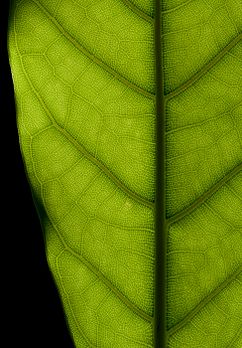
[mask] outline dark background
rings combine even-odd
[[[13,87],[7,52],[7,33],[9,2],[2,0],[0,6],[0,55],[1,59],[0,74],[0,137],[1,141],[0,148],[1,159],[0,164],[1,179],[0,184],[1,212],[1,240],[0,287],[3,292],[0,298],[1,329],[0,342],[1,347],[15,347],[33,348],[37,347],[50,348],[74,348],[67,327],[61,303],[46,261],[44,247],[43,236],[37,214],[33,203],[20,152],[17,129]]]

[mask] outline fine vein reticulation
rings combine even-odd
[[[87,158],[94,164],[99,167],[116,186],[124,192],[131,198],[137,202],[149,208],[153,209],[154,203],[132,191],[120,180],[100,161],[85,149],[85,147],[78,142],[71,134],[58,124],[48,109],[46,105],[29,78],[27,73],[25,72],[26,79],[28,80],[30,85],[33,90],[43,108],[55,127],[60,133],[66,137],[68,141],[74,145],[78,150],[83,155]],[[23,64],[22,65],[23,71],[25,71]]]
[[[61,26],[58,22],[45,8],[45,7],[36,0],[32,0],[45,14],[66,38],[69,42],[70,42],[79,50],[84,54],[92,61],[96,63],[98,65],[103,69],[120,81],[128,87],[137,92],[143,95],[148,98],[153,99],[155,98],[154,94],[148,91],[133,83],[120,74],[105,63],[100,59],[95,56],[90,52],[73,37]]]
[[[52,225],[55,229],[64,247],[64,250],[66,250],[76,258],[82,263],[104,283],[121,301],[132,311],[140,317],[149,322],[153,322],[153,317],[150,316],[134,304],[124,295],[123,295],[121,291],[111,283],[109,279],[107,279],[103,273],[95,267],[86,259],[81,255],[76,253],[72,248],[70,248],[64,239],[61,235],[54,223],[52,223]]]
[[[226,315],[233,306],[228,305],[235,297],[232,291],[225,311],[221,304],[218,304],[219,299],[234,283],[239,284],[239,278],[242,272],[241,253],[238,246],[241,240],[239,236],[241,225],[236,215],[241,214],[239,208],[242,208],[238,182],[242,170],[241,160],[234,156],[234,160],[228,163],[225,171],[227,174],[218,181],[213,181],[213,173],[207,168],[209,174],[211,174],[209,184],[204,184],[207,190],[199,190],[204,193],[198,197],[196,189],[202,183],[198,181],[198,186],[194,184],[194,198],[189,206],[181,205],[181,210],[167,218],[165,194],[167,175],[165,128],[167,119],[172,115],[175,129],[179,129],[173,139],[179,139],[181,147],[183,146],[183,140],[186,140],[186,131],[190,131],[183,124],[185,118],[194,114],[201,118],[200,125],[202,135],[199,132],[197,137],[197,144],[193,144],[193,139],[186,143],[188,147],[211,142],[211,139],[237,138],[231,147],[238,149],[237,143],[242,141],[238,129],[240,122],[239,116],[236,113],[239,112],[239,106],[233,110],[233,115],[225,121],[220,118],[221,123],[221,137],[216,137],[209,127],[214,128],[207,122],[205,130],[202,128],[205,124],[199,112],[205,108],[205,104],[211,102],[211,111],[214,104],[218,111],[213,117],[215,119],[222,109],[218,107],[218,92],[214,98],[209,99],[208,94],[204,97],[205,102],[195,106],[195,102],[190,100],[190,104],[193,105],[193,108],[187,106],[189,102],[181,101],[181,104],[176,105],[176,99],[182,99],[183,93],[193,86],[196,86],[199,98],[203,98],[203,91],[199,87],[212,69],[222,64],[217,64],[223,62],[226,54],[236,47],[242,39],[242,34],[235,30],[235,34],[230,36],[233,39],[204,65],[196,69],[197,72],[187,80],[181,80],[176,86],[180,86],[170,90],[172,92],[165,94],[165,82],[167,77],[165,76],[166,66],[164,66],[167,35],[162,35],[167,27],[168,16],[174,16],[168,26],[178,21],[179,25],[185,24],[182,23],[182,11],[188,8],[188,17],[191,13],[200,18],[200,22],[193,25],[196,30],[201,27],[202,19],[198,16],[207,10],[209,6],[201,1],[203,10],[199,11],[198,1],[196,2],[190,0],[169,9],[163,10],[163,4],[161,0],[154,0],[154,18],[138,7],[137,2],[133,3],[132,0],[119,0],[118,6],[123,6],[127,14],[128,8],[135,19],[135,25],[141,25],[140,23],[154,29],[154,50],[153,55],[155,59],[155,92],[149,90],[128,79],[121,69],[115,69],[105,61],[105,55],[98,57],[81,42],[77,37],[68,31],[68,24],[62,24],[61,19],[59,20],[42,0],[33,0],[28,3],[34,3],[42,13],[45,23],[48,23],[58,32],[58,41],[60,37],[67,41],[72,48],[75,47],[80,57],[83,55],[92,65],[98,66],[104,73],[121,82],[126,89],[135,92],[134,94],[155,105],[155,115],[149,110],[149,114],[155,116],[156,122],[155,140],[156,140],[156,175],[155,175],[155,187],[156,187],[154,203],[129,188],[124,179],[120,178],[113,173],[111,164],[110,167],[93,155],[88,146],[86,147],[69,131],[66,122],[64,128],[51,110],[49,100],[47,103],[24,63],[23,56],[41,57],[42,53],[33,53],[32,55],[22,48],[23,53],[18,46],[18,31],[14,25],[15,50],[16,50],[21,67],[21,74],[23,74],[26,80],[21,88],[21,82],[19,90],[26,88],[26,81],[27,81],[28,87],[36,98],[40,106],[38,111],[43,112],[52,124],[33,134],[38,136],[47,130],[54,129],[58,131],[59,138],[61,136],[65,143],[71,144],[72,151],[77,150],[79,156],[105,176],[105,180],[115,185],[115,191],[112,191],[105,197],[103,195],[98,203],[98,208],[94,205],[92,207],[95,210],[93,224],[88,231],[86,222],[82,226],[80,221],[85,220],[85,214],[77,215],[77,220],[73,225],[66,223],[69,211],[59,216],[59,203],[63,199],[63,192],[58,196],[60,188],[57,183],[64,179],[58,176],[58,180],[47,179],[41,187],[41,198],[48,217],[48,224],[53,228],[58,240],[50,255],[53,253],[53,259],[56,258],[52,264],[57,265],[57,269],[53,266],[53,273],[57,272],[57,277],[66,296],[66,301],[80,336],[85,339],[76,338],[78,348],[82,348],[82,344],[92,347],[105,347],[104,341],[109,335],[113,340],[106,343],[108,346],[121,347],[128,347],[128,345],[144,347],[166,348],[168,345],[170,348],[182,348],[187,346],[196,348],[204,345],[201,337],[199,336],[199,329],[204,337],[204,323],[200,328],[195,322],[196,319],[203,315],[210,304],[213,304],[225,319],[221,319],[223,325],[230,325]],[[85,265],[83,273],[78,274],[78,268],[74,273],[74,278],[84,281],[85,276],[87,277],[87,286],[85,291],[100,282],[103,287],[98,289],[97,298],[102,291],[105,296],[100,299],[97,307],[99,311],[106,300],[113,296],[110,307],[107,307],[109,311],[95,312],[95,306],[83,311],[89,305],[88,300],[83,304],[78,303],[73,310],[73,299],[71,301],[72,289],[66,290],[72,266],[76,261],[79,268]],[[136,225],[128,224],[126,220],[131,220],[130,215],[124,215],[125,222],[122,221],[116,225],[110,220],[102,221],[102,218],[95,216],[97,210],[103,206],[106,206],[107,200],[114,197],[117,191],[120,191],[128,200],[120,201],[116,208],[116,201],[112,200],[113,206],[108,206],[108,215],[111,215],[112,209],[116,212],[116,210],[122,215],[122,211],[132,212],[132,209],[139,208],[140,219]],[[155,259],[155,265],[153,264],[152,267],[155,268],[154,282],[152,282],[154,289],[148,289],[154,292],[154,303],[152,302],[153,309],[152,316],[135,302],[141,299],[140,303],[143,305],[141,291],[142,286],[149,284],[151,272],[143,271],[142,266],[148,267],[145,262],[140,267],[139,259],[145,256],[152,262]],[[116,278],[119,271],[125,270],[124,275],[122,274],[125,284],[130,280],[133,272],[131,265],[138,268],[136,277],[142,277],[141,287],[138,288],[133,299],[123,291],[126,289],[115,284],[119,284]],[[212,93],[219,88],[219,83],[224,82],[224,85],[229,86],[229,82],[227,82],[228,70],[223,70],[222,66],[218,77],[214,78],[216,81],[211,89]],[[142,224],[145,224],[141,217],[153,211],[155,216],[155,240],[153,240],[153,224],[152,227],[150,225],[146,229]],[[22,119],[29,117],[27,124],[32,122],[34,130],[36,121],[34,111],[27,112],[21,120],[22,113],[24,113],[24,106],[19,113],[19,122],[23,134],[25,130],[25,126],[21,126]],[[231,331],[233,335],[229,332],[226,344],[231,346],[239,340],[241,334],[233,332],[236,330],[232,327]],[[67,168],[62,173],[63,178],[72,169],[69,179],[73,186],[79,183],[73,175],[75,164]],[[133,251],[131,238],[125,240],[125,233],[137,241],[137,245],[145,245],[145,252],[139,249]],[[113,333],[113,328],[108,331],[111,323],[110,318],[112,316],[111,310],[118,311],[114,316],[118,324],[116,331]],[[61,270],[62,257],[67,254],[67,282]],[[91,319],[96,320],[96,326],[92,323],[92,328],[89,330],[85,327],[85,320],[88,322],[88,316],[90,312],[95,313]],[[236,92],[230,101],[227,95],[230,91],[221,95],[233,105],[239,105]],[[73,201],[67,203],[75,208],[80,202],[80,197],[77,198],[73,192]],[[214,330],[214,345],[208,347],[220,346],[218,331]],[[89,197],[92,204],[99,192],[95,192],[95,195],[84,195],[81,204]],[[82,321],[82,317],[76,315],[75,310],[80,305],[80,313],[86,313],[87,317]],[[146,342],[141,342],[141,337],[132,338],[138,329],[143,334],[142,339],[146,340]],[[181,193],[179,186],[177,186],[177,198],[185,190],[181,179]],[[191,226],[185,226],[186,217],[192,216]],[[130,118],[124,127],[121,122],[121,127],[132,128],[132,120]],[[171,114],[167,114],[166,108],[171,102],[173,108]],[[126,337],[126,333],[124,330],[133,325],[130,331],[132,337]],[[88,181],[88,190],[96,179],[99,178],[98,174],[94,176],[95,179]],[[102,314],[106,318],[111,313],[108,321],[99,321]],[[24,25],[21,24],[21,16],[26,16],[24,10],[19,17],[21,31]],[[190,166],[190,162],[178,163],[185,168]],[[223,166],[222,159],[216,162],[214,166]],[[122,267],[118,268],[116,258],[120,258]],[[235,88],[237,82],[232,79],[231,89]],[[78,177],[86,175],[83,174],[85,168],[78,172]],[[171,315],[169,310],[173,302],[176,301]],[[232,319],[236,320],[236,310],[232,311]],[[134,317],[125,318],[125,310]],[[105,17],[105,7],[98,15]],[[122,111],[120,106],[117,113],[121,119]],[[50,208],[50,204],[47,202],[53,200],[55,206]],[[179,132],[182,131],[181,141],[180,138],[175,138]],[[30,162],[38,161],[38,158],[34,159],[32,153]],[[56,67],[49,57],[50,65],[53,65],[53,72]],[[201,214],[200,220],[197,217],[202,209],[207,207]],[[198,336],[197,342],[193,345],[193,337]],[[230,202],[227,210],[224,208],[225,202]],[[54,148],[54,155],[52,153],[47,156],[53,156],[53,163],[55,159],[55,148]],[[150,244],[155,245],[155,250],[151,252]],[[126,254],[128,259],[132,255],[130,263],[126,263]],[[220,280],[219,271],[226,276]],[[100,333],[103,325],[105,331],[102,337]],[[171,293],[168,293],[168,286],[171,281]],[[212,319],[217,320],[213,313],[209,313]],[[230,22],[233,22],[234,27],[237,25],[229,15]],[[209,208],[207,201],[214,199]],[[168,258],[171,254],[174,257],[170,263]],[[226,5],[218,9],[227,11]],[[176,60],[170,63],[175,65],[172,67],[176,69]],[[18,79],[19,70],[16,69],[16,80]],[[43,186],[45,184],[47,188],[47,193],[44,192]],[[210,273],[210,268],[215,267],[214,273]],[[112,114],[114,108],[108,110],[108,114]],[[146,231],[146,239],[140,235]],[[107,270],[106,265],[109,262],[110,273]],[[24,7],[24,1],[21,1],[18,4]],[[220,156],[221,148],[216,144]],[[75,290],[78,294],[80,283]],[[101,186],[101,194],[106,186]],[[136,123],[133,130],[135,132],[138,123]],[[195,165],[190,171],[197,170]],[[83,250],[82,247],[86,245],[87,251]],[[188,330],[197,330],[198,334]],[[179,56],[179,49],[174,48]],[[226,192],[230,194],[227,201]],[[47,173],[49,169],[47,165],[45,169]],[[64,59],[62,63],[64,65],[67,62]],[[52,196],[58,196],[59,201]],[[214,125],[219,128],[220,123]],[[174,76],[171,74],[171,83]],[[195,129],[193,137],[196,138]],[[64,192],[67,193],[68,189],[65,188]],[[57,256],[54,254],[58,248]],[[180,260],[179,255],[184,255]],[[229,140],[227,146],[229,148],[230,145]],[[233,245],[229,238],[233,239]],[[219,326],[215,322],[214,327]],[[50,43],[54,46],[55,41]],[[203,172],[198,174],[202,177]],[[79,243],[82,248],[78,249]],[[194,305],[189,307],[190,302]],[[180,127],[178,121],[182,122]],[[55,12],[59,5],[56,5]],[[218,279],[211,279],[216,278],[218,272]],[[186,327],[187,333],[183,330]],[[75,3],[71,1],[67,4]],[[183,29],[179,29],[179,34]],[[180,226],[185,226],[183,230]],[[73,257],[74,261],[68,257]],[[118,17],[117,21],[123,16]],[[68,105],[71,108],[71,102]],[[54,211],[52,219],[52,210]],[[102,228],[105,225],[103,233]],[[153,298],[150,295],[149,300]],[[195,177],[194,182],[197,184]],[[175,33],[177,30],[173,28]],[[35,184],[33,179],[33,187]],[[168,246],[172,249],[168,250]],[[175,259],[174,255],[178,255]],[[224,120],[227,114],[225,113]],[[172,142],[169,146],[172,147]],[[87,177],[91,172],[88,172]],[[71,239],[73,237],[74,242]],[[85,272],[87,270],[88,275]]]

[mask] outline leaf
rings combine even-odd
[[[15,89],[18,125],[21,148],[31,186],[45,235],[47,257],[64,305],[68,322],[76,347],[162,347],[166,339],[160,321],[163,314],[167,327],[167,347],[242,347],[242,305],[241,300],[242,254],[242,116],[241,76],[242,60],[241,30],[242,24],[240,0],[188,1],[177,0],[165,1],[124,0],[82,1],[16,0],[13,4],[9,27],[9,54]],[[165,296],[167,309],[161,307]],[[162,206],[165,197],[165,221]],[[162,150],[165,136],[165,154]]]

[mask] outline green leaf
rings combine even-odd
[[[162,348],[167,336],[166,346],[172,348],[227,347],[242,348],[242,286],[242,77],[242,5],[240,0],[166,0],[162,1],[134,0],[51,0],[18,0],[13,2],[9,24],[9,52],[15,90],[17,117],[21,148],[27,172],[45,235],[47,257],[64,305],[67,319],[76,347],[122,347],[126,348],[151,347]],[[160,320],[165,322],[167,333],[163,330]],[[160,209],[165,199],[165,211]]]

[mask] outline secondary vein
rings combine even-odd
[[[95,158],[80,144],[66,131],[61,127],[59,126],[47,107],[47,106],[33,84],[25,70],[19,50],[18,51],[17,41],[16,44],[17,50],[20,57],[23,72],[33,92],[36,96],[47,115],[52,122],[54,127],[57,129],[73,143],[82,153],[84,155],[93,161],[98,167],[104,171],[106,175],[114,181],[119,187],[134,199],[142,204],[147,205],[151,208],[153,208],[153,203],[141,197],[135,193],[131,191],[117,178],[100,162]],[[51,224],[55,229],[64,247],[77,258],[85,264],[87,268],[95,274],[124,304],[140,317],[149,322],[153,323],[153,317],[148,314],[141,309],[133,303],[117,288],[113,285],[109,279],[104,276],[104,274],[95,267],[86,259],[82,256],[76,253],[68,246],[58,230],[54,223],[50,220]]]
[[[204,298],[202,299],[198,305],[194,307],[192,311],[191,311],[178,323],[172,327],[168,330],[168,336],[170,337],[176,333],[177,331],[181,329],[193,319],[203,308],[217,296],[230,284],[239,276],[242,271],[242,266],[240,265],[233,273],[218,286]]]
[[[212,59],[206,64],[195,74],[188,80],[180,86],[165,96],[165,98],[167,101],[176,96],[177,96],[189,88],[194,84],[202,77],[220,61],[229,51],[239,43],[242,38],[242,34],[241,33],[238,35],[233,39]]]
[[[89,262],[85,257],[80,254],[76,253],[72,248],[71,249],[64,239],[58,229],[53,222],[50,221],[56,232],[64,248],[82,263],[104,283],[122,302],[132,311],[140,317],[145,320],[152,323],[153,321],[153,317],[148,314],[141,309],[127,298],[103,273]]]
[[[20,57],[21,61],[22,68],[26,78],[33,92],[36,96],[47,115],[51,121],[53,125],[62,135],[66,137],[71,144],[83,155],[101,170],[118,188],[127,194],[130,198],[139,203],[151,209],[155,208],[154,207],[154,202],[148,200],[148,199],[141,196],[135,192],[131,190],[119,179],[113,174],[111,170],[106,167],[102,162],[85,149],[85,147],[78,142],[69,132],[60,126],[52,115],[46,104],[43,99],[34,86],[27,73],[24,67],[21,56],[20,52],[18,52]]]
[[[154,18],[146,13],[140,9],[133,3],[129,0],[120,0],[129,8],[139,17],[143,19],[148,22],[153,24],[154,22]]]
[[[105,173],[108,178],[120,189],[124,192],[131,198],[137,202],[149,208],[153,209],[154,203],[139,195],[133,191],[131,190],[119,179],[99,160],[86,150],[84,146],[79,143],[70,133],[61,127],[54,121],[55,122],[54,126],[61,134],[67,138],[70,143],[72,143],[77,150],[101,170]]]
[[[208,190],[202,195],[195,200],[191,205],[185,208],[181,211],[175,214],[169,218],[167,220],[168,225],[170,225],[180,220],[191,213],[198,208],[215,193],[221,188],[230,180],[234,177],[241,171],[242,171],[242,163],[241,163],[235,167],[229,172],[221,179],[217,182]]]
[[[131,89],[144,96],[148,98],[153,100],[155,99],[155,95],[151,92],[148,91],[132,82],[123,76],[118,72],[92,53],[86,48],[64,29],[64,27],[49,13],[45,7],[36,0],[32,0],[39,8],[49,19],[68,41],[72,43],[73,46],[81,52],[92,61],[108,73],[114,77],[125,85]]]

